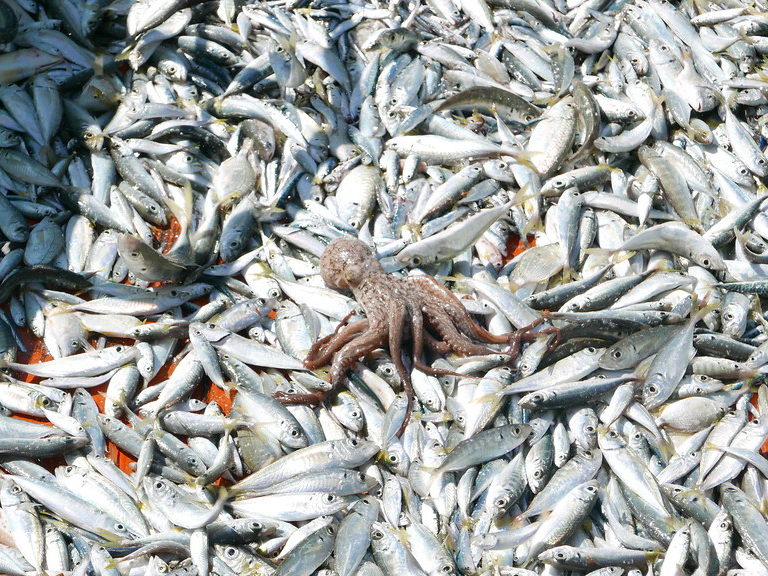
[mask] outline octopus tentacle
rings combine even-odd
[[[328,337],[312,346],[304,362],[304,366],[309,369],[314,369],[319,368],[327,364],[339,349],[352,339],[353,336],[368,329],[370,323],[366,318],[352,323],[345,326]],[[322,343],[321,347],[317,345]]]
[[[511,358],[515,358],[519,354],[521,345],[523,341],[531,341],[536,339],[543,335],[552,334],[555,336],[547,345],[547,352],[551,351],[559,345],[560,335],[560,330],[557,328],[546,328],[535,331],[532,330],[543,323],[545,319],[542,316],[530,324],[519,329],[508,335],[510,347],[507,353]]]
[[[371,323],[367,331],[364,332],[345,344],[334,356],[330,376],[330,382],[335,386],[340,382],[344,374],[354,363],[359,358],[368,354],[374,350],[382,346],[387,340],[388,333],[386,325],[382,326],[377,324]]]
[[[406,414],[410,415],[413,404],[413,389],[409,373],[403,363],[402,358],[402,344],[407,308],[395,302],[390,306],[389,325],[389,342],[390,354],[400,377],[407,400]],[[399,436],[403,431],[408,421],[408,417],[406,417],[398,433]]]
[[[446,354],[451,351],[450,347],[445,341],[439,340],[433,336],[426,330],[424,330],[422,335],[424,343],[429,349],[437,354],[442,355]]]
[[[451,320],[450,316],[441,308],[434,306],[428,306],[427,310],[427,315],[430,324],[444,341],[448,344],[451,350],[459,354],[466,355],[482,355],[495,353],[494,351],[484,346],[474,343],[461,333],[455,326]]]
[[[458,298],[441,283],[432,277],[426,276],[419,276],[412,278],[426,299],[440,303],[441,307],[447,312],[460,331],[468,336],[473,336],[478,339],[490,343],[507,343],[509,338],[505,335],[495,335],[476,323]]]
[[[345,326],[351,317],[355,315],[357,311],[353,310],[348,313],[339,323],[333,333],[327,335],[316,342],[313,345],[308,353],[308,356],[310,359],[313,354],[317,354],[320,349],[329,341],[335,337]]]

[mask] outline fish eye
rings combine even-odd
[[[397,455],[398,454],[390,454],[388,458],[388,460],[392,463],[397,463],[399,459]]]
[[[237,554],[237,550],[233,547],[230,547],[225,550],[225,554],[229,557],[232,558]]]
[[[711,263],[709,259],[708,258],[704,258],[703,260],[702,258],[702,264],[704,267],[708,267]]]
[[[419,266],[422,262],[421,258],[417,256],[414,256],[411,260],[411,265],[414,266]]]
[[[654,394],[658,391],[657,387],[652,385],[648,387],[648,392],[652,394]]]
[[[565,559],[566,555],[562,552],[559,552],[555,554],[556,558],[561,559]]]
[[[746,168],[742,167],[743,168],[739,168],[738,173],[741,175],[747,175],[749,172]]]
[[[617,349],[612,352],[611,355],[613,358],[617,359],[621,358],[622,354],[622,352],[621,351]]]
[[[592,347],[588,347],[586,350],[589,354],[593,354],[597,352],[596,348]]]
[[[612,438],[616,438],[618,436],[617,432],[616,432],[612,430],[608,433],[608,437]]]
[[[332,494],[327,494],[325,497],[326,502],[331,503],[335,501],[336,497]]]
[[[65,469],[66,474],[67,473],[71,473],[74,469],[75,468],[71,466],[67,466]]]
[[[161,489],[165,486],[164,485],[162,482],[158,481],[156,481],[154,485],[155,489]]]
[[[384,537],[384,533],[380,530],[376,529],[371,534],[371,538],[375,540],[379,540],[383,538]]]
[[[123,348],[121,345],[117,345],[119,346],[115,346],[115,351],[119,353],[120,352],[122,352]]]
[[[498,508],[502,508],[506,507],[507,503],[507,498],[505,497],[499,497],[494,503],[494,505]]]
[[[629,110],[627,113],[627,115],[629,118],[633,118],[637,117],[637,113],[633,110]]]
[[[590,425],[588,425],[585,429],[588,433],[592,433],[596,431],[595,430],[594,426]]]
[[[586,490],[591,493],[595,493],[597,490],[598,489],[594,486],[588,486]]]
[[[12,494],[17,494],[22,492],[22,488],[17,485],[14,485],[10,490]]]
[[[354,447],[357,447],[359,443],[357,439],[352,438],[352,439],[349,440],[350,445]]]
[[[272,298],[277,298],[280,296],[280,292],[277,289],[273,288],[268,293],[268,295]]]
[[[524,121],[526,122],[530,122],[534,120],[535,118],[535,116],[531,114],[527,114],[525,115],[524,116]]]
[[[296,438],[294,437],[298,437],[300,433],[299,432],[297,429],[293,428],[290,432],[290,436]]]
[[[440,571],[441,573],[446,574],[451,573],[453,569],[451,565],[449,564],[445,564],[441,566]]]
[[[501,161],[497,163],[497,168],[502,170],[507,168],[507,164],[504,162]]]
[[[359,417],[359,413],[356,411],[354,411],[350,413],[350,417],[354,418],[358,418]]]
[[[114,526],[116,530],[121,531],[125,530],[125,526],[123,524],[119,523],[118,523]]]

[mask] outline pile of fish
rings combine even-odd
[[[714,576],[768,574],[768,464],[759,451],[768,438],[768,324],[761,308],[768,291],[768,159],[763,151],[768,137],[768,10],[763,2],[630,0],[1,0],[0,5],[0,368],[0,572],[13,575],[362,576],[641,574]],[[426,274],[445,284],[487,332],[499,336],[536,324],[515,354],[500,344],[475,357],[442,352],[433,337],[427,370],[412,369],[413,412],[388,346],[359,358],[333,392],[325,369],[307,370],[303,362],[313,344],[334,334],[363,303],[325,285],[319,260],[330,241],[346,236],[366,242],[391,278]],[[330,391],[319,405],[284,405],[279,399]],[[45,347],[44,361],[28,363],[30,334]],[[422,333],[421,322],[404,325],[406,341]],[[132,459],[131,467],[117,467],[114,446]]]

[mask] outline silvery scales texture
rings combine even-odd
[[[477,0],[262,2],[163,0],[3,0],[0,4],[0,232],[2,236],[0,433],[0,571],[7,574],[368,576],[576,574],[747,575],[768,573],[765,508],[768,467],[759,450],[768,436],[766,320],[761,306],[768,291],[768,219],[765,212],[768,16],[764,3],[638,0]],[[41,341],[50,357],[28,364],[21,333]],[[106,456],[110,441],[136,461],[122,470]],[[231,411],[211,400],[233,397]],[[92,397],[103,389],[103,409]]]

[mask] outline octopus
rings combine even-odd
[[[320,260],[321,276],[328,287],[341,291],[350,290],[366,317],[350,321],[355,315],[354,311],[341,321],[335,332],[317,341],[309,350],[304,363],[305,367],[313,370],[331,364],[329,378],[333,389],[340,384],[348,370],[360,359],[381,348],[388,348],[408,401],[409,412],[414,397],[411,381],[402,356],[403,344],[410,339],[412,363],[415,368],[433,375],[457,374],[452,372],[433,368],[423,362],[426,349],[441,356],[451,352],[463,356],[499,353],[478,342],[509,345],[507,352],[511,360],[517,356],[524,341],[533,340],[545,334],[555,334],[547,348],[554,349],[559,339],[559,331],[553,327],[534,330],[544,319],[510,333],[497,335],[477,324],[458,298],[435,278],[425,275],[398,277],[385,271],[367,244],[357,239],[341,238],[333,241],[327,246]],[[276,398],[284,403],[319,403],[330,391],[305,394],[277,393]]]

